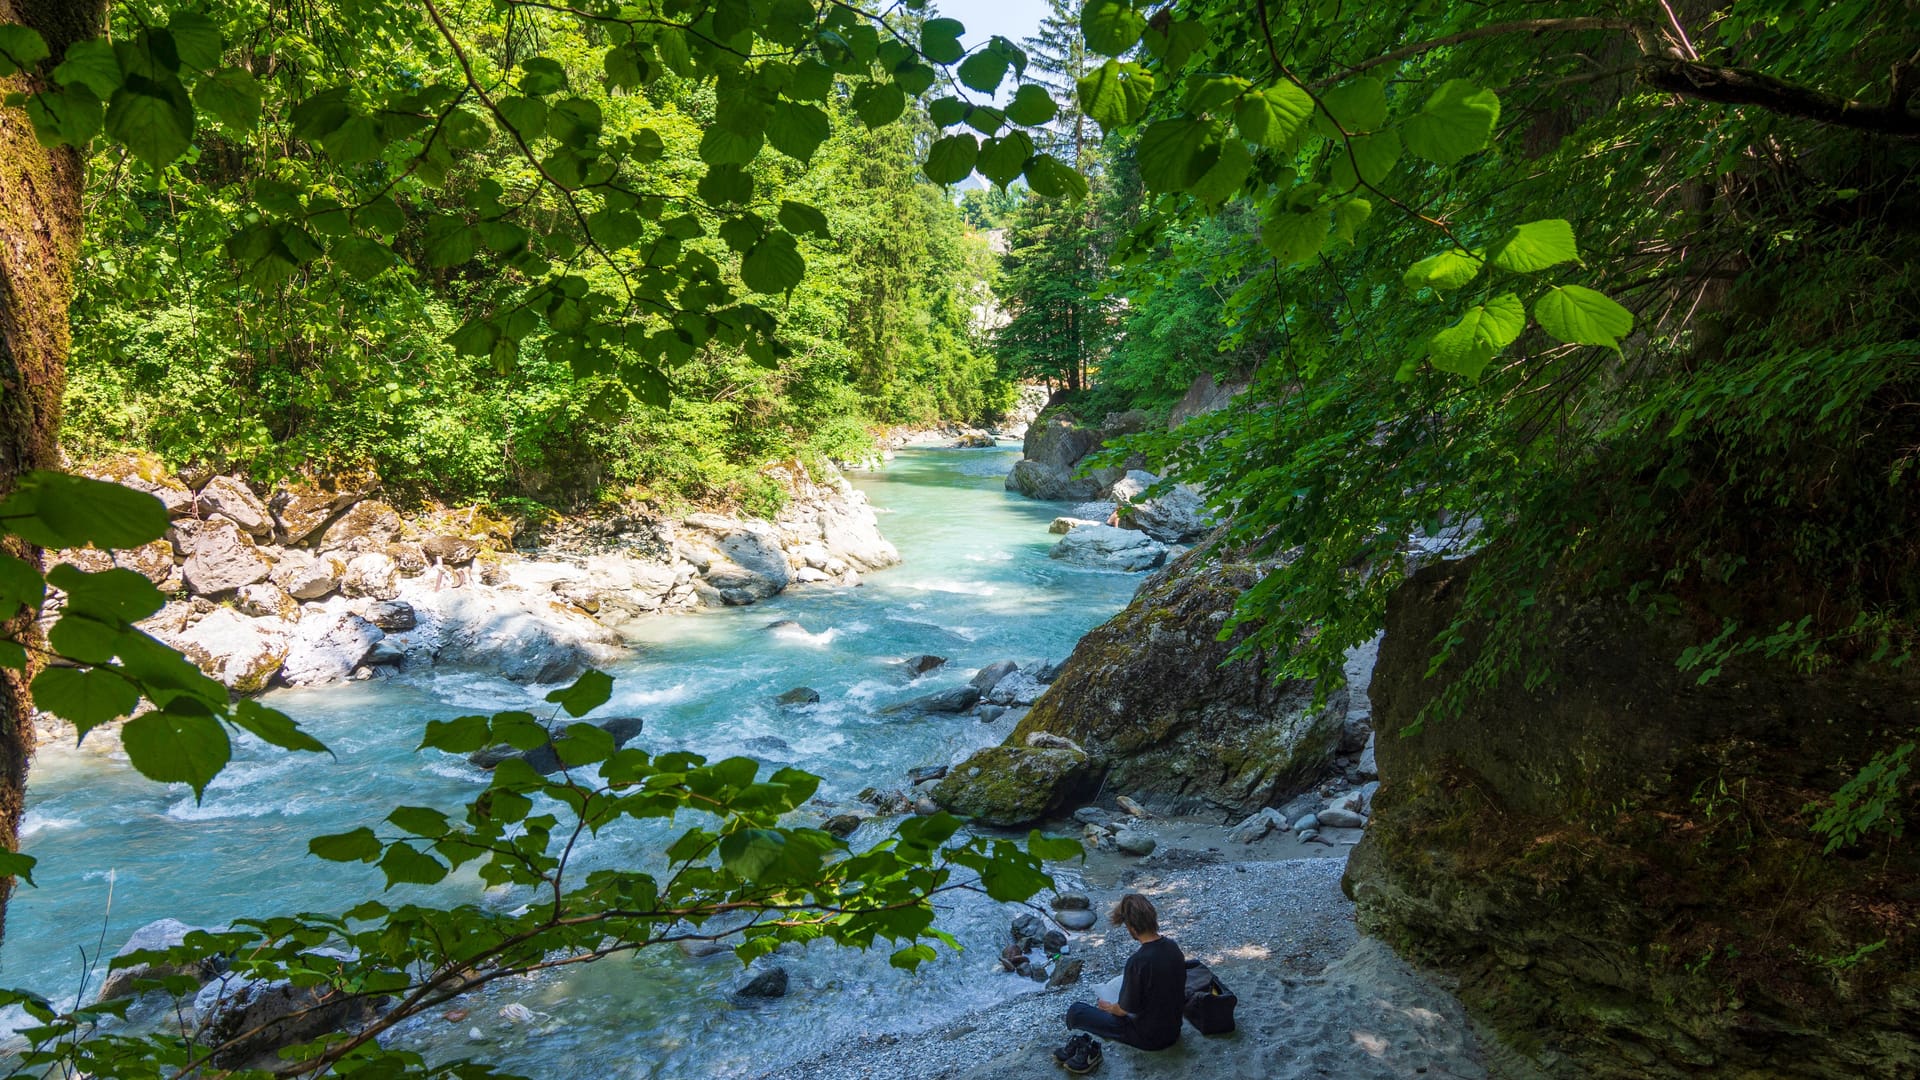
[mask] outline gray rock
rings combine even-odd
[[[736,999],[744,1001],[761,1001],[779,998],[787,994],[789,987],[789,976],[785,967],[772,967],[761,972],[749,979],[734,990],[732,996]]]
[[[368,499],[357,503],[326,527],[320,542],[322,548],[356,552],[379,551],[399,537],[403,529],[402,519],[392,507],[381,501]]]
[[[1055,968],[1046,985],[1050,988],[1059,988],[1077,983],[1081,978],[1085,962],[1077,957],[1072,959],[1063,959],[1056,964]]]
[[[1057,893],[1051,900],[1051,907],[1056,911],[1061,912],[1081,910],[1091,910],[1091,901],[1087,894],[1083,892],[1070,890]]]
[[[1010,935],[1013,942],[1024,950],[1036,947],[1040,944],[1047,930],[1046,924],[1038,914],[1024,913],[1013,919],[1010,925]]]
[[[1294,822],[1305,816],[1312,816],[1322,804],[1315,794],[1309,792],[1295,796],[1280,807],[1277,811],[1284,822]]]
[[[792,748],[785,740],[774,736],[757,736],[744,741],[743,747],[752,753],[763,756],[790,754]]]
[[[1135,470],[1113,486],[1109,495],[1120,504],[1121,524],[1126,527],[1137,529],[1164,543],[1186,543],[1201,537],[1218,523],[1207,510],[1199,493],[1188,485],[1177,484],[1158,497],[1146,498],[1141,494],[1160,479],[1152,474]]]
[[[1276,828],[1286,829],[1287,822],[1273,808],[1263,808],[1240,822],[1229,834],[1229,838],[1245,844],[1250,844],[1261,839]]]
[[[1037,680],[1044,684],[1051,684],[1057,676],[1060,669],[1060,664],[1052,661],[1042,661],[1026,670]]]
[[[340,577],[340,589],[347,597],[364,597],[385,601],[398,597],[398,563],[384,551],[367,551],[355,555],[346,562]]]
[[[274,530],[274,522],[265,505],[247,486],[243,481],[233,476],[214,476],[196,496],[195,507],[202,517],[218,514],[230,520],[252,536],[263,538],[271,536]]]
[[[338,586],[344,562],[330,555],[310,557],[302,553],[286,552],[273,572],[273,581],[296,600],[317,600],[334,591]]]
[[[1068,943],[1068,939],[1065,933],[1057,929],[1048,929],[1042,937],[1041,945],[1043,952],[1050,956],[1055,956],[1065,949]]]
[[[234,602],[235,609],[243,614],[259,618],[278,618],[296,622],[300,616],[298,603],[276,585],[266,581],[243,586],[237,591]]]
[[[822,827],[826,832],[840,839],[845,839],[854,833],[862,823],[863,819],[859,814],[843,813],[831,817],[826,820]]]
[[[1060,516],[1053,519],[1049,527],[1049,533],[1057,535],[1063,535],[1078,528],[1102,524],[1104,522],[1096,521],[1091,519],[1068,516]]]
[[[970,684],[991,701],[991,692],[1000,681],[1018,670],[1018,665],[1011,660],[1002,660],[984,666],[972,679]]]
[[[943,778],[949,770],[949,765],[936,765],[915,767],[908,770],[909,782],[916,785]]]
[[[1063,927],[1069,930],[1079,932],[1089,930],[1097,923],[1097,917],[1091,910],[1071,910],[1061,912],[1056,915],[1056,921]]]
[[[1333,846],[1352,846],[1358,844],[1366,833],[1363,829],[1330,827],[1317,830],[1319,842]]]
[[[1299,831],[1298,838],[1302,842],[1311,842],[1318,841],[1320,837],[1319,830],[1310,828]]]
[[[196,595],[210,596],[228,592],[266,579],[273,566],[256,547],[251,537],[231,521],[215,519],[200,524],[189,541],[191,546],[183,568],[183,579],[187,588]]]
[[[940,812],[940,807],[930,797],[922,796],[915,799],[913,803],[913,812],[919,816],[931,816]]]
[[[1046,685],[1025,672],[1015,671],[998,680],[990,692],[985,695],[988,702],[1003,706],[1025,706],[1033,704],[1046,689]]]
[[[1363,780],[1377,780],[1379,772],[1375,756],[1375,741],[1378,734],[1370,733],[1356,765],[1356,775]]]
[[[275,494],[269,504],[276,524],[276,538],[283,544],[299,543],[315,534],[350,496],[313,493],[294,493],[282,491]]]
[[[289,656],[288,624],[278,619],[253,619],[227,608],[216,608],[176,633],[159,633],[161,637],[180,651],[206,674],[234,690],[244,694],[256,693],[264,689]]]
[[[402,632],[414,629],[418,623],[417,614],[412,604],[397,600],[384,600],[361,605],[358,612],[371,623],[386,632]]]
[[[461,588],[439,595],[435,605],[444,640],[436,657],[437,664],[489,670],[518,683],[555,683],[571,679],[587,668],[617,657],[622,642],[618,634],[589,618],[547,601]]]
[[[469,755],[468,762],[476,767],[491,770],[509,758],[518,758],[524,761],[538,773],[546,775],[561,771],[564,766],[553,743],[550,739],[546,744],[529,751],[519,751],[510,746],[496,746],[484,748]],[[636,717],[615,717],[596,724],[611,736],[616,751],[643,731],[644,719]]]
[[[136,994],[134,982],[143,979],[159,979],[179,975],[190,975],[203,983],[227,969],[225,958],[213,957],[176,964],[163,962],[122,964],[121,959],[140,952],[161,952],[182,946],[188,933],[206,928],[190,926],[175,919],[163,918],[137,929],[115,955],[114,964],[101,984],[98,1000],[107,1001]]]
[[[963,686],[922,696],[900,704],[888,707],[885,712],[889,714],[909,713],[910,712],[948,714],[964,712],[973,707],[979,700],[979,692],[971,686]]]
[[[1302,815],[1292,823],[1292,831],[1299,833],[1316,830],[1319,824],[1317,812],[1309,812]]]
[[[195,1000],[195,1013],[201,1021],[197,1038],[202,1044],[222,1047],[209,1058],[218,1068],[233,1069],[253,1063],[284,1047],[314,1040],[325,1034],[357,1028],[372,1020],[384,998],[354,996],[323,982],[313,986],[296,986],[286,981],[249,980],[232,987],[222,982],[207,983]],[[308,955],[324,952],[311,949]]]
[[[310,618],[301,627],[303,634],[288,650],[281,671],[282,678],[292,685],[313,685],[346,679],[365,659],[375,644],[383,639],[385,633],[366,620],[354,614],[344,614],[329,624]],[[317,628],[311,638],[304,634],[310,624]]]
[[[1157,843],[1153,837],[1142,832],[1123,829],[1115,835],[1115,845],[1121,851],[1130,855],[1143,856],[1150,854],[1155,850]]]
[[[1064,535],[1050,550],[1050,557],[1097,569],[1130,572],[1140,572],[1158,567],[1167,560],[1168,546],[1140,532],[1108,526],[1100,525],[1077,529]]]
[[[685,939],[680,939],[675,943],[682,953],[691,959],[703,959],[732,952],[731,947],[716,941]]]
[[[375,644],[361,661],[362,665],[368,667],[393,666],[403,666],[406,660],[406,652],[391,641],[383,639]]]
[[[978,707],[976,714],[981,722],[988,723],[998,720],[1008,711],[1005,706],[986,704]]]
[[[1317,820],[1320,825],[1338,828],[1364,828],[1367,819],[1362,815],[1346,808],[1337,806],[1322,810],[1317,815]]]
[[[910,658],[903,662],[902,666],[910,678],[914,678],[940,667],[946,663],[946,658],[928,654],[923,654]]]
[[[1088,806],[1077,809],[1072,814],[1072,819],[1083,824],[1105,827],[1111,823],[1112,816],[1109,812],[1097,807]]]
[[[777,703],[785,705],[814,704],[820,702],[820,694],[812,688],[802,686],[794,688],[779,695],[776,699]]]

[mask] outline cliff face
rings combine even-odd
[[[1219,632],[1240,595],[1262,577],[1263,566],[1229,559],[1213,561],[1203,545],[1148,579],[1127,609],[1085,636],[1002,748],[987,750],[953,769],[934,797],[944,805],[997,823],[1016,824],[1070,808],[1100,785],[1168,809],[1243,812],[1282,801],[1323,774],[1342,735],[1346,698],[1342,691],[1325,707],[1314,709],[1311,681],[1275,680],[1272,658],[1227,659],[1241,638],[1218,639]],[[1071,768],[1025,768],[1016,779],[1011,765],[1058,736],[1084,748],[1088,760]]]
[[[1466,1003],[1553,1077],[1887,1077],[1920,1075],[1920,861],[1909,842],[1880,839],[1824,856],[1807,805],[1831,795],[1874,752],[1910,735],[1920,714],[1920,680],[1837,671],[1798,676],[1782,664],[1733,663],[1704,686],[1673,662],[1685,642],[1678,629],[1604,603],[1559,604],[1545,642],[1551,678],[1531,692],[1513,675],[1454,717],[1429,720],[1415,735],[1398,736],[1459,661],[1427,678],[1432,641],[1454,618],[1473,560],[1429,566],[1394,595],[1372,686],[1381,779],[1372,826],[1351,860],[1346,881],[1364,930],[1385,937],[1407,955],[1458,974]]]

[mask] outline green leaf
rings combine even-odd
[[[696,190],[702,199],[712,204],[720,205],[749,202],[753,196],[753,178],[738,165],[732,164],[713,165],[696,185]]]
[[[13,23],[0,24],[0,78],[30,68],[50,56],[47,45],[39,33],[25,26]]]
[[[1272,148],[1291,149],[1297,144],[1315,110],[1311,96],[1291,82],[1282,82],[1263,90],[1247,94],[1236,109],[1235,119],[1240,135],[1249,141]]]
[[[82,737],[93,728],[130,714],[138,706],[141,696],[137,689],[119,674],[103,668],[81,669],[51,666],[34,678],[30,688],[36,707],[67,720],[73,724]]]
[[[387,848],[378,865],[386,877],[386,889],[402,884],[434,885],[444,879],[448,872],[447,866],[430,856],[417,851],[405,843],[396,843]]]
[[[1375,131],[1384,124],[1388,111],[1383,82],[1377,78],[1364,76],[1347,81],[1319,96],[1325,111],[1317,111],[1313,118],[1314,125],[1330,138],[1339,138],[1342,129],[1349,135]],[[1338,123],[1338,128],[1326,116],[1329,111]]]
[[[979,145],[973,135],[961,133],[938,139],[931,145],[923,171],[927,178],[938,184],[952,184],[964,179],[971,173],[978,155]]]
[[[930,102],[927,107],[929,119],[938,127],[943,128],[962,122],[966,117],[970,108],[966,103],[954,97],[942,97]]]
[[[1088,48],[1094,52],[1108,56],[1120,56],[1130,50],[1140,39],[1147,26],[1147,20],[1125,0],[1087,0],[1081,10],[1080,25]]]
[[[1076,170],[1050,155],[1040,154],[1030,159],[1026,166],[1026,175],[1031,190],[1037,195],[1050,198],[1067,197],[1077,201],[1088,194],[1088,182]]]
[[[219,66],[222,56],[223,45],[219,29],[207,16],[191,11],[176,11],[170,17],[167,28],[172,38],[175,51],[183,65],[201,71],[208,71]]]
[[[604,125],[603,113],[599,105],[591,100],[577,97],[562,100],[553,104],[548,113],[547,134],[560,142],[583,152],[589,151],[598,140]]]
[[[1282,264],[1295,264],[1314,258],[1323,249],[1330,225],[1330,214],[1324,208],[1316,208],[1303,212],[1288,211],[1276,202],[1272,211],[1262,223],[1261,242]]]
[[[1403,283],[1410,289],[1429,287],[1439,291],[1454,289],[1465,285],[1476,277],[1485,264],[1484,260],[1473,254],[1455,249],[1442,252],[1416,262],[1403,274]]]
[[[520,92],[531,97],[537,97],[556,92],[567,88],[568,82],[565,69],[560,63],[548,57],[533,57],[525,60],[520,65],[524,73],[519,83]]]
[[[369,281],[397,263],[396,257],[386,246],[370,239],[356,236],[342,239],[331,246],[328,253],[333,262],[353,278],[363,282]]]
[[[1501,269],[1517,272],[1534,272],[1567,262],[1578,261],[1580,256],[1570,223],[1562,219],[1544,219],[1515,227],[1494,249],[1490,261]]]
[[[771,107],[766,130],[766,138],[779,152],[803,162],[810,161],[814,153],[830,134],[830,123],[827,113],[814,105],[777,100]],[[870,128],[882,125],[869,124]]]
[[[1026,162],[1035,153],[1031,138],[1021,131],[1013,131],[1002,137],[987,140],[981,145],[975,166],[982,176],[1003,188],[1022,173]]]
[[[345,833],[312,837],[308,844],[310,852],[321,859],[337,862],[371,862],[378,858],[383,846],[370,828],[361,827]]]
[[[774,294],[784,293],[799,284],[805,273],[805,262],[792,235],[784,231],[776,230],[764,237],[743,258],[741,264],[741,280],[753,291]]]
[[[571,716],[581,717],[604,704],[610,699],[614,683],[612,677],[596,669],[588,669],[570,686],[555,690],[546,695],[545,700],[558,704]]]
[[[496,104],[499,114],[520,137],[529,142],[539,138],[544,134],[549,110],[545,103],[535,98],[516,96],[508,96],[497,99]]]
[[[324,753],[329,752],[326,746],[304,730],[291,718],[254,700],[242,700],[234,708],[233,723],[268,744],[292,751]]]
[[[1149,24],[1142,37],[1142,42],[1151,54],[1162,61],[1166,71],[1177,71],[1184,67],[1188,59],[1208,41],[1208,32],[1204,23],[1192,18],[1157,19]]]
[[[576,723],[568,726],[566,732],[554,740],[554,750],[561,762],[569,767],[577,767],[606,760],[612,756],[617,749],[612,735],[601,727],[588,723]]]
[[[31,872],[37,861],[34,857],[16,852],[0,849],[0,878],[14,877],[24,881],[29,885],[33,885]]]
[[[138,159],[157,171],[175,160],[189,148],[195,128],[195,114],[185,88],[171,76],[156,79],[130,74],[109,101],[105,119],[105,130],[108,136],[125,147]]]
[[[869,129],[878,129],[896,120],[905,110],[907,98],[900,88],[891,84],[874,83],[862,88],[853,95],[852,102],[855,113]]]
[[[724,836],[716,847],[722,866],[746,881],[761,885],[809,882],[816,877],[825,855],[834,845],[830,837],[796,831],[765,829],[743,829]]]
[[[65,145],[84,148],[102,130],[104,121],[104,105],[91,89],[78,84],[62,92],[48,90],[27,97],[24,107],[35,129],[36,137],[43,146]]]
[[[210,716],[185,714],[164,710],[147,713],[127,721],[121,729],[122,743],[129,760],[138,771],[152,780],[165,783],[182,782],[192,787],[197,801],[203,794],[206,786],[220,771],[232,756],[230,740],[221,724]]]
[[[475,715],[445,721],[429,720],[422,741],[417,749],[435,749],[454,754],[470,753],[488,745],[492,742],[488,717]]]
[[[1085,849],[1079,841],[1066,837],[1048,837],[1036,829],[1030,831],[1028,842],[1028,851],[1036,858],[1048,861],[1061,861],[1082,857],[1085,853]]]
[[[1076,91],[1082,110],[1108,131],[1137,122],[1144,115],[1155,85],[1153,77],[1140,64],[1110,59],[1077,82]]]
[[[1016,89],[1006,108],[1007,117],[1015,123],[1025,126],[1037,126],[1046,124],[1054,118],[1058,110],[1057,104],[1044,86],[1027,82]]]
[[[52,71],[53,79],[65,86],[84,85],[104,102],[121,86],[122,72],[111,43],[103,39],[91,39],[75,43],[69,47],[61,63]]]
[[[194,91],[194,100],[201,109],[213,115],[226,127],[239,131],[252,130],[259,122],[264,90],[249,72],[239,68],[225,68],[199,81]]]
[[[780,225],[795,234],[809,233],[823,240],[831,240],[829,223],[824,213],[810,205],[790,200],[783,200],[776,215]]]
[[[1333,206],[1334,225],[1333,235],[1339,242],[1349,244],[1353,242],[1357,229],[1369,219],[1372,213],[1372,203],[1364,198],[1356,196],[1342,200]]]
[[[1534,303],[1533,316],[1550,335],[1565,343],[1603,346],[1619,350],[1619,340],[1631,333],[1634,323],[1632,312],[1600,292],[1577,285],[1552,287]]]
[[[743,134],[717,124],[708,127],[699,145],[698,152],[702,161],[710,165],[743,165],[751,161],[757,154],[764,142],[763,133]]]
[[[0,503],[0,526],[29,542],[50,548],[84,547],[90,545],[105,550],[139,547],[163,536],[168,526],[168,514],[158,498],[111,483],[62,473],[35,470],[19,480],[13,493]]]
[[[1515,294],[1507,293],[1469,309],[1458,323],[1435,334],[1429,341],[1429,355],[1436,368],[1476,380],[1495,355],[1518,337],[1525,327],[1526,311]]]
[[[940,64],[951,64],[959,61],[965,53],[959,39],[965,28],[961,22],[948,18],[934,18],[924,23],[921,30],[920,52],[930,61]]]
[[[997,89],[1011,65],[1010,60],[1001,51],[989,47],[978,50],[965,58],[959,65],[956,72],[961,82],[968,87],[981,92],[991,94]]]
[[[916,970],[921,963],[930,962],[936,959],[938,954],[933,946],[923,943],[918,943],[897,949],[889,957],[889,964],[894,967],[910,971]]]
[[[434,808],[413,806],[398,806],[388,815],[387,820],[407,833],[426,838],[440,838],[450,831],[446,814]]]
[[[1363,179],[1367,184],[1377,186],[1386,180],[1401,152],[1401,142],[1396,132],[1390,130],[1375,134],[1355,136],[1345,141],[1336,141],[1332,148],[1331,178],[1336,188],[1349,191],[1359,187]]]
[[[1406,147],[1417,155],[1442,165],[1451,164],[1486,146],[1500,115],[1500,103],[1496,94],[1464,80],[1454,79],[1444,82],[1430,97],[1422,111],[1408,118],[1402,126]]]
[[[603,59],[603,66],[609,82],[616,87],[629,90],[636,89],[650,81],[656,73],[652,61],[644,47],[638,43],[629,42],[608,50]]]
[[[0,554],[0,621],[10,617],[22,606],[36,610],[45,599],[46,585],[39,571],[26,561],[13,556]]]
[[[1192,195],[1208,205],[1219,205],[1240,192],[1253,166],[1253,158],[1243,142],[1235,140],[1222,142],[1216,162],[1188,188]]]
[[[1184,190],[1211,168],[1218,155],[1211,124],[1195,118],[1179,118],[1158,121],[1148,126],[1140,137],[1136,153],[1142,179],[1149,190],[1163,192]]]

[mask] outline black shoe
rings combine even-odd
[[[1057,1064],[1065,1066],[1077,1056],[1084,1056],[1084,1047],[1092,1042],[1091,1037],[1085,1033],[1076,1033],[1070,1037],[1064,1045],[1051,1052]]]
[[[1063,1063],[1068,1072],[1076,1074],[1087,1074],[1096,1070],[1101,1064],[1103,1057],[1100,1044],[1094,1041],[1089,1037],[1086,1043]]]

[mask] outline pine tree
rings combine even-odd
[[[1041,141],[1044,150],[1073,163],[1084,172],[1087,168],[1086,154],[1093,137],[1077,99],[1077,83],[1092,67],[1080,28],[1077,10],[1065,0],[1049,0],[1049,12],[1041,21],[1036,34],[1023,40],[1022,44],[1028,56],[1027,78],[1046,87],[1055,98],[1059,111]]]

